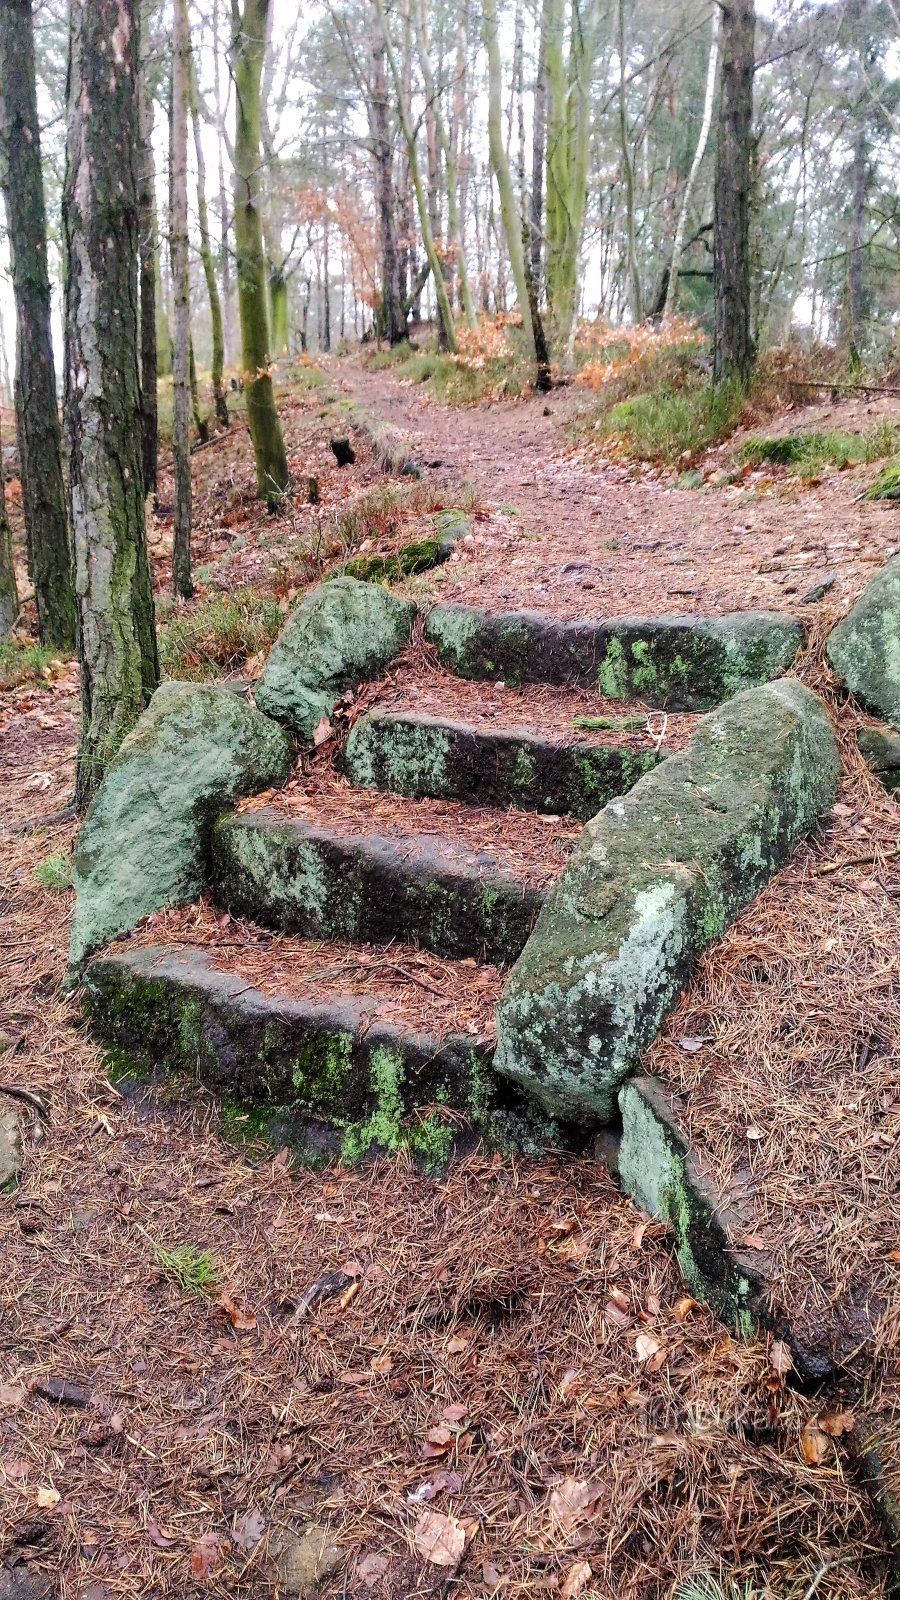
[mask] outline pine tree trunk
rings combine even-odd
[[[540,296],[542,272],[544,221],[544,168],[546,148],[547,114],[547,81],[546,58],[548,21],[551,0],[543,0],[541,16],[539,45],[534,95],[532,129],[532,170],[530,208],[530,243],[531,271],[536,293]]]
[[[860,365],[863,342],[863,237],[868,185],[868,158],[865,113],[861,112],[855,140],[851,172],[851,199],[848,268],[848,285],[846,327],[848,351],[851,365]]]
[[[29,565],[34,586],[40,636],[44,645],[71,650],[75,645],[76,611],[62,463],[61,434],[50,323],[51,303],[46,240],[46,224],[37,105],[31,0],[3,0],[0,9],[0,142],[17,322],[17,365],[16,388],[20,465]]]
[[[173,592],[177,597],[188,598],[192,595],[191,556],[192,493],[190,463],[190,434],[192,386],[192,353],[190,319],[190,284],[188,247],[187,148],[188,102],[190,67],[190,42],[187,0],[174,0],[174,30],[171,89],[170,244],[174,299],[174,408],[172,437],[175,494],[172,569]]]
[[[417,12],[417,40],[427,99],[433,104],[436,137],[444,157],[447,194],[448,250],[455,249],[461,303],[468,326],[474,328],[477,322],[468,276],[464,245],[460,223],[456,156],[452,140],[448,134],[430,56],[427,37],[425,0],[420,0]]]
[[[705,152],[711,125],[718,63],[720,22],[721,14],[719,0],[713,0],[711,40],[708,61],[704,105],[700,132],[683,194],[674,236],[662,321],[668,322],[675,315],[679,272],[688,216],[696,181]]]
[[[271,372],[271,355],[265,256],[262,233],[260,167],[261,119],[260,89],[270,0],[245,0],[243,14],[232,45],[236,108],[234,222],[244,378],[248,421],[254,452],[259,493],[274,508],[290,485],[290,480],[283,438],[275,403]]]
[[[714,203],[714,293],[715,303],[714,378],[717,383],[732,375],[744,383],[751,375],[754,357],[751,326],[750,211],[755,19],[754,0],[726,0],[722,7],[722,70]]]
[[[3,473],[0,465],[0,640],[7,637],[15,625],[19,611],[19,604],[14,563],[11,531],[7,514]],[[0,441],[0,463],[2,463],[2,441]]]
[[[210,308],[212,347],[212,368],[211,373],[215,415],[220,426],[227,429],[229,420],[224,383],[224,368],[225,356],[223,314],[212,249],[206,192],[206,169],[197,99],[195,65],[191,55],[190,66],[190,107],[197,174],[198,224],[200,238],[200,251]]]
[[[138,219],[136,161],[139,36],[138,0],[80,0],[71,11],[68,82],[68,123],[63,219],[66,254],[66,410],[70,460],[70,493],[78,614],[77,642],[82,671],[82,724],[76,776],[76,802],[87,804],[122,740],[134,724],[158,683],[158,664],[144,518],[137,312]]]
[[[619,112],[619,130],[625,194],[626,220],[626,270],[628,303],[633,323],[638,324],[643,320],[643,305],[637,253],[636,237],[633,154],[630,143],[627,114],[626,85],[625,0],[618,0]]]
[[[144,493],[156,496],[158,464],[157,331],[157,313],[156,292],[158,270],[157,257],[158,246],[152,139],[153,129],[153,104],[146,80],[146,63],[142,62],[139,75],[139,140],[138,163],[140,351],[141,394],[143,418],[142,445]]]

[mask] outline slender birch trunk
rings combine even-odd
[[[69,50],[67,144],[62,216],[66,251],[66,410],[69,445],[71,521],[74,545],[78,656],[81,664],[82,724],[76,775],[76,803],[86,805],[98,786],[107,766],[154,691],[159,675],[144,516],[137,308],[138,220],[136,168],[139,37],[138,0],[82,0],[71,9]]]
[[[461,303],[468,326],[474,328],[477,320],[469,282],[464,245],[460,224],[456,156],[448,132],[436,86],[427,40],[425,0],[419,0],[416,12],[418,49],[427,98],[433,106],[436,137],[444,158],[447,195],[448,229],[449,233],[448,248],[455,251]]]
[[[434,284],[441,329],[442,345],[453,354],[456,350],[456,339],[452,313],[439,257],[436,250],[429,216],[428,205],[417,154],[414,134],[410,123],[401,75],[384,16],[382,0],[377,0],[386,53],[396,92],[401,127],[406,147],[424,247]]]
[[[675,315],[678,279],[688,216],[696,182],[706,149],[712,120],[718,64],[720,21],[721,14],[719,0],[713,0],[711,41],[707,72],[704,105],[700,133],[686,182],[674,236],[669,276],[662,321],[667,323]]]
[[[628,304],[633,322],[638,325],[643,319],[643,304],[637,256],[636,239],[633,154],[630,145],[627,114],[626,81],[625,0],[618,0],[617,13],[617,50],[619,61],[619,128],[626,210],[626,271]]]
[[[206,173],[196,85],[196,70],[192,54],[189,61],[190,75],[189,90],[191,118],[197,175],[198,227],[200,238],[200,252],[210,308],[212,347],[212,361],[211,376],[216,419],[221,427],[228,428],[229,420],[224,383],[225,352],[223,314],[212,248],[206,192]]]

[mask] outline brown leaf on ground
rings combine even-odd
[[[582,1481],[568,1476],[552,1490],[549,1501],[550,1509],[564,1533],[570,1533],[577,1523],[592,1512],[601,1494],[600,1484],[589,1481]]]
[[[635,1341],[635,1353],[639,1361],[643,1364],[649,1363],[661,1350],[660,1342],[652,1336],[644,1333],[638,1335]]]
[[[389,1558],[383,1554],[372,1553],[363,1557],[357,1565],[357,1575],[367,1587],[372,1588],[389,1567]]]
[[[774,1371],[780,1376],[786,1375],[793,1368],[793,1361],[790,1349],[786,1342],[781,1340],[777,1340],[772,1343],[770,1354],[770,1363]]]
[[[466,1537],[464,1529],[455,1517],[425,1510],[420,1513],[416,1523],[413,1537],[415,1546],[420,1555],[432,1564],[444,1567],[456,1567],[465,1549]]]
[[[819,1414],[816,1420],[819,1428],[827,1435],[832,1438],[839,1438],[844,1434],[853,1431],[855,1424],[855,1419],[852,1413],[844,1410],[826,1411]]]
[[[0,1407],[15,1409],[26,1400],[28,1392],[26,1388],[21,1385],[0,1383]]]
[[[154,1518],[149,1517],[147,1524],[147,1533],[150,1540],[157,1548],[165,1549],[170,1548],[178,1542],[176,1537],[168,1534],[161,1529]]]
[[[221,1308],[225,1313],[232,1327],[239,1332],[255,1330],[258,1326],[256,1317],[250,1312],[243,1309],[238,1302],[233,1299],[227,1294],[223,1293],[218,1303]]]
[[[582,1594],[593,1576],[591,1565],[586,1561],[574,1563],[570,1568],[564,1580],[560,1593],[562,1600],[577,1600]]]
[[[801,1447],[804,1459],[809,1466],[820,1466],[829,1456],[831,1449],[829,1437],[818,1424],[818,1419],[811,1419],[804,1427],[801,1434]]]
[[[195,1577],[206,1577],[218,1566],[229,1547],[228,1542],[215,1532],[210,1530],[202,1534],[190,1553],[190,1570]]]
[[[235,1523],[233,1529],[233,1539],[236,1546],[243,1552],[249,1554],[254,1549],[261,1539],[266,1527],[266,1520],[259,1508],[252,1508],[243,1514]]]

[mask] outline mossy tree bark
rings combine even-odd
[[[448,244],[455,251],[461,303],[468,327],[475,328],[477,320],[469,279],[459,212],[457,167],[455,150],[446,125],[428,46],[426,0],[420,0],[415,13],[418,46],[427,100],[433,106],[436,138],[444,158],[447,200]]]
[[[188,100],[190,69],[190,39],[187,0],[174,0],[174,44],[171,87],[170,240],[174,297],[174,408],[172,436],[175,492],[172,572],[174,595],[187,599],[192,595],[191,558],[192,490],[190,465],[191,373],[190,284],[188,250],[187,155]]]
[[[147,79],[146,53],[140,67],[138,95],[139,144],[138,197],[139,248],[140,360],[141,395],[143,416],[142,448],[144,493],[156,495],[158,469],[157,316],[158,235],[154,178],[153,135],[153,99]]]
[[[15,625],[19,610],[16,577],[13,556],[11,531],[7,515],[3,474],[0,469],[0,639],[6,638]],[[2,444],[0,444],[0,462],[2,462]]]
[[[716,383],[733,376],[746,383],[752,372],[754,352],[751,327],[750,211],[755,30],[754,0],[722,0],[721,74],[721,96],[718,126],[713,229],[715,326],[713,370]]]
[[[98,787],[107,765],[157,687],[159,676],[144,511],[137,303],[138,221],[136,155],[138,147],[137,72],[139,45],[138,0],[81,0],[71,11],[68,80],[68,124],[63,209],[65,247],[66,411],[70,458],[70,495],[75,564],[78,654],[82,670],[82,726],[76,773],[76,802],[84,807]]]
[[[519,216],[502,131],[502,73],[498,31],[496,0],[483,0],[483,33],[488,62],[489,95],[488,118],[490,161],[497,181],[507,253],[522,317],[526,357],[535,364],[538,389],[546,389],[551,385],[543,327],[526,268],[522,220]]]
[[[197,175],[198,226],[200,237],[200,251],[210,307],[212,346],[212,366],[211,373],[216,420],[222,428],[228,428],[229,420],[224,382],[225,351],[223,314],[211,242],[206,191],[206,172],[199,113],[195,63],[191,54],[190,63],[190,107]]]
[[[244,0],[243,13],[232,0],[233,35],[232,56],[236,105],[236,125],[234,149],[235,236],[239,306],[248,421],[253,444],[259,492],[271,507],[277,504],[289,486],[290,479],[281,428],[275,404],[271,372],[271,353],[261,209],[260,164],[261,126],[261,82],[270,0]]]
[[[61,435],[50,324],[51,303],[46,240],[46,223],[37,104],[31,0],[5,0],[0,7],[0,143],[17,323],[16,411],[29,567],[34,586],[40,635],[43,644],[63,649],[74,648],[76,627],[75,602],[61,450]]]
[[[568,59],[565,48],[565,0],[547,0],[543,10],[542,33],[543,69],[547,107],[546,160],[546,282],[553,346],[561,354],[567,351],[571,339],[579,293],[578,273],[587,198],[587,173],[590,126],[590,90],[598,37],[597,5],[589,3],[583,12],[573,4]],[[540,112],[540,101],[536,93],[536,120]]]

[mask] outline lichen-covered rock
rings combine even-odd
[[[861,728],[858,734],[858,745],[864,759],[889,792],[900,791],[900,733],[896,733],[887,728]]]
[[[900,730],[900,556],[895,556],[873,578],[854,607],[832,632],[827,642],[826,651],[831,666],[862,705]]]
[[[537,682],[591,686],[608,698],[618,700],[641,697],[654,706],[688,710],[707,709],[743,689],[764,683],[787,671],[803,641],[803,629],[795,619],[778,613],[748,611],[714,617],[670,616],[602,621],[562,620],[529,611],[494,614],[463,604],[436,605],[427,617],[425,631],[445,667],[466,678],[499,678],[509,684]]]
[[[163,684],[110,765],[78,836],[72,867],[76,899],[70,954],[72,968],[79,968],[86,956],[154,910],[191,901],[204,888],[210,831],[218,813],[237,798],[282,781],[289,773],[292,757],[290,742],[280,728],[230,689],[206,684],[171,682]]]
[[[797,681],[785,679],[738,696],[702,721],[687,749],[670,757],[588,823],[567,867],[547,901],[501,996],[495,1066],[538,1098],[551,1113],[601,1124],[613,1115],[617,1088],[633,1071],[704,948],[721,935],[741,907],[754,896],[833,799],[840,763],[831,724],[819,699]]]
[[[305,742],[312,742],[315,729],[323,717],[329,718],[342,693],[370,678],[377,677],[408,640],[416,614],[416,604],[397,598],[384,587],[342,576],[311,590],[293,610],[270,653],[255,693],[257,705],[266,713],[288,724]]]

